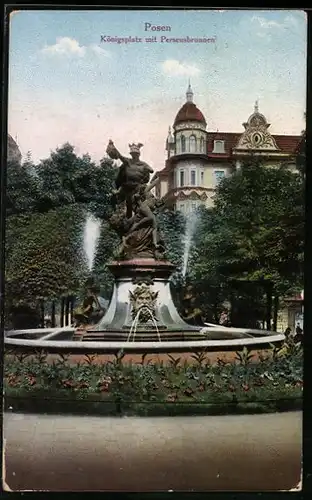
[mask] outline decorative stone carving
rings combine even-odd
[[[136,277],[133,278],[132,283],[138,285],[144,284],[149,285],[153,285],[154,281],[153,277],[151,276],[145,276],[144,278],[136,276]]]
[[[143,322],[144,323],[148,322],[151,318],[155,318],[155,313],[156,303],[158,292],[153,292],[150,286],[145,283],[141,283],[135,288],[133,292],[129,291],[130,298],[130,302],[132,309],[131,311],[132,319],[138,318],[139,322]]]
[[[175,127],[174,127],[176,131],[188,129],[192,129],[203,130],[205,131],[205,127],[201,124],[196,122],[185,122],[177,124]]]
[[[186,194],[182,191],[180,191],[176,194],[177,200],[181,200],[182,201],[186,199],[187,199],[187,198]]]
[[[264,115],[260,114],[258,110],[258,105],[256,101],[255,109],[254,113],[250,116],[247,122],[243,124],[245,131],[241,136],[235,148],[234,149],[240,150],[244,150],[253,149],[251,150],[279,151],[279,148],[278,148],[274,138],[268,131],[270,125],[267,121]]]
[[[200,196],[196,191],[192,191],[189,197],[190,200],[200,200]]]
[[[261,150],[263,149],[268,150],[272,150],[277,151],[278,149],[274,138],[268,132],[264,132],[259,130],[249,130],[248,132],[244,133],[237,144],[236,149],[257,149]]]

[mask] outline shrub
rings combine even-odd
[[[98,405],[105,402],[110,404],[109,408],[114,407],[116,413],[133,412],[150,414],[153,406],[156,413],[164,412],[168,414],[198,411],[200,405],[206,406],[206,413],[213,413],[212,406],[219,407],[220,412],[241,412],[248,407],[248,411],[271,411],[281,408],[287,409],[287,402],[300,401],[302,397],[303,379],[303,348],[290,346],[284,344],[278,357],[276,350],[270,352],[258,362],[252,361],[253,357],[249,351],[245,350],[237,356],[235,362],[210,364],[205,361],[205,355],[194,354],[195,363],[181,362],[179,358],[169,357],[170,363],[166,365],[162,363],[144,363],[144,356],[141,364],[123,363],[124,353],[119,352],[113,361],[99,364],[93,356],[86,356],[84,364],[70,364],[68,356],[60,356],[49,363],[46,354],[41,351],[30,355],[13,355],[6,352],[4,367],[4,387],[6,400],[14,401],[13,408],[21,399],[30,401],[34,398],[43,400],[49,398],[49,406],[53,411],[53,401],[72,401],[72,407],[79,401],[84,401],[98,409]],[[173,410],[173,404],[182,405],[179,410]]]

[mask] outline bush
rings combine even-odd
[[[238,355],[236,361],[231,363],[220,361],[213,365],[208,362],[204,353],[194,354],[194,363],[185,362],[182,364],[180,359],[169,355],[169,364],[157,363],[146,363],[143,355],[141,364],[123,363],[123,354],[119,353],[113,362],[97,363],[96,356],[86,356],[83,364],[70,365],[68,356],[60,356],[52,362],[48,362],[47,355],[42,352],[31,355],[13,355],[6,352],[4,368],[4,383],[6,407],[11,406],[16,410],[24,410],[28,407],[34,410],[57,412],[111,414],[161,415],[234,413],[276,411],[301,407],[303,381],[302,347],[289,347],[286,343],[280,349],[272,348],[267,356],[256,362],[252,361],[253,356],[246,349]]]

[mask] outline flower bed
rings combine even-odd
[[[193,363],[168,355],[169,363],[158,362],[154,363],[146,362],[143,354],[140,364],[123,363],[123,353],[119,353],[113,361],[100,364],[95,362],[97,356],[86,356],[84,363],[73,365],[68,363],[68,356],[60,356],[51,363],[47,363],[47,355],[41,352],[31,356],[6,354],[4,368],[5,409],[11,408],[15,411],[47,412],[56,413],[114,415],[118,414],[143,415],[220,414],[255,412],[269,412],[301,408],[302,397],[303,355],[302,348],[298,345],[285,343],[281,348],[272,347],[271,351],[254,363],[253,356],[247,349],[237,354],[234,362],[228,363],[220,359],[212,365],[205,353],[193,353]]]

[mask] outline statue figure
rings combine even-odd
[[[75,309],[73,314],[76,326],[80,327],[97,323],[104,315],[106,311],[104,307],[100,303],[99,298],[97,294],[97,288],[93,285],[87,284],[88,288],[87,288],[85,297],[82,304]]]
[[[121,160],[122,164],[119,168],[116,180],[116,189],[113,194],[115,198],[116,206],[115,212],[110,220],[110,224],[118,233],[122,239],[122,244],[118,251],[118,256],[131,258],[138,257],[150,257],[161,258],[164,253],[164,247],[162,243],[158,232],[156,219],[154,213],[155,209],[163,204],[151,193],[152,188],[159,182],[158,176],[153,182],[149,183],[150,175],[153,171],[148,164],[139,160],[141,143],[129,145],[130,149],[131,159],[126,158],[121,155],[114,145],[113,141],[110,140],[107,148],[107,152],[111,158]]]
[[[140,148],[144,145],[140,143],[136,144],[129,144],[131,158],[127,158],[121,155],[115,146],[112,140],[110,139],[106,152],[113,159],[118,159],[122,161],[122,164],[119,168],[115,183],[117,188],[113,194],[116,196],[117,204],[123,201],[126,201],[127,211],[127,217],[129,218],[133,215],[132,202],[132,197],[139,187],[148,183],[153,170],[147,163],[140,160]]]
[[[188,285],[185,290],[182,301],[183,310],[181,315],[184,320],[188,323],[195,325],[202,325],[204,321],[203,318],[203,313],[201,309],[197,307],[196,302],[196,295],[192,285]]]

